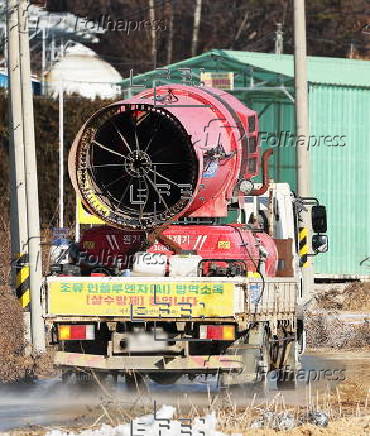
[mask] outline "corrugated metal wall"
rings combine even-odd
[[[370,268],[359,264],[370,255],[370,150],[369,137],[370,115],[370,89],[321,85],[311,85],[309,91],[310,127],[310,134],[318,136],[323,135],[344,135],[345,146],[330,146],[323,144],[312,148],[310,152],[311,164],[312,192],[327,206],[328,222],[329,250],[327,254],[316,257],[315,266],[315,272],[323,274],[353,274],[370,275]]]
[[[370,261],[361,263],[365,259],[370,257],[370,145],[369,141],[370,123],[370,89],[329,85],[311,84],[309,88],[309,106],[310,126],[311,144],[317,143],[310,148],[311,182],[312,195],[317,197],[321,203],[327,206],[328,222],[329,252],[314,258],[315,273],[333,275],[370,275]],[[289,101],[274,101],[271,97],[271,101],[260,99],[244,99],[245,103],[260,113],[260,130],[278,134],[282,131],[295,132],[294,107]],[[295,192],[297,184],[296,147],[285,147],[281,142],[279,146],[275,146],[270,168],[270,175],[277,181],[288,182]],[[264,149],[273,146],[272,142],[261,141]]]

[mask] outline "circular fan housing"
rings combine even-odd
[[[69,155],[69,171],[72,182],[86,209],[114,226],[129,229],[151,229],[173,221],[181,216],[225,216],[228,200],[239,177],[241,166],[241,154],[240,135],[245,133],[245,119],[253,113],[232,96],[221,97],[218,90],[177,86],[171,88],[163,87],[143,92],[134,98],[110,105],[97,112],[83,125],[74,142]],[[248,112],[242,123],[240,116],[230,109],[230,98],[234,106]]]

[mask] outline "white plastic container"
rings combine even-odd
[[[196,277],[199,275],[198,268],[201,261],[202,257],[198,255],[172,255],[169,259],[169,276],[174,277]]]

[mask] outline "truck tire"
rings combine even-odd
[[[62,372],[62,383],[65,384],[70,384],[72,381],[73,375],[73,371],[71,370],[67,370],[63,369]]]
[[[181,378],[182,374],[176,373],[164,373],[160,372],[162,373],[151,373],[149,374],[149,378],[156,383],[161,384],[173,384],[175,383]]]
[[[125,373],[125,382],[127,386],[131,389],[134,389],[139,387],[144,381],[144,375],[140,373],[136,372],[131,372],[129,373]]]

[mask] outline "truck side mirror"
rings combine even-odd
[[[320,205],[316,205],[312,207],[311,215],[312,217],[312,225],[313,233],[326,233],[327,229],[326,209],[325,206]]]
[[[312,248],[315,254],[327,252],[328,248],[328,236],[326,235],[318,234],[314,234],[312,237]]]

